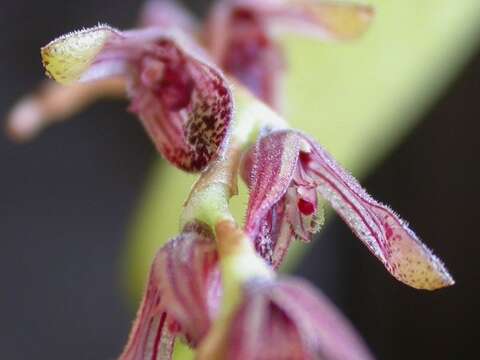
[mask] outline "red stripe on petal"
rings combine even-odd
[[[290,278],[278,282],[271,292],[271,298],[294,322],[304,342],[311,353],[322,359],[343,360],[365,360],[373,358],[360,336],[349,322],[326,297],[305,281]]]
[[[416,288],[432,290],[454,284],[453,280],[441,261],[421,242],[407,224],[391,211],[388,207],[373,200],[353,177],[344,170],[329,154],[310,138],[299,134],[304,138],[311,148],[308,152],[311,159],[310,163],[304,165],[306,171],[316,184],[321,195],[327,200],[353,231],[382,262],[392,275],[406,284]]]
[[[165,245],[157,254],[152,265],[146,291],[126,348],[120,358],[121,360],[170,359],[175,336],[180,336],[191,345],[196,345],[208,331],[213,317],[217,311],[221,294],[220,289],[220,274],[217,264],[218,258],[212,234],[201,226],[197,224],[185,227],[185,232]]]
[[[317,359],[340,360],[370,360],[372,357],[360,337],[349,323],[326,298],[305,282],[292,279],[276,281],[255,281],[248,283],[244,290],[244,298],[233,317],[227,336],[227,359],[289,359],[294,360]]]
[[[283,197],[290,185],[297,165],[300,143],[298,137],[291,133],[283,131],[279,131],[267,135],[261,138],[247,156],[253,157],[251,161],[253,165],[249,179],[245,179],[249,185],[250,195],[246,219],[245,229],[252,237],[259,231],[260,221],[265,218],[270,209]]]

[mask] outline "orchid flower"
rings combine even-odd
[[[281,130],[272,132],[262,137],[249,154],[250,170],[246,176],[250,189],[250,197],[246,220],[245,230],[254,240],[256,248],[274,267],[278,267],[285,255],[292,240],[296,238],[309,242],[316,229],[316,215],[318,211],[318,195],[330,203],[334,209],[367,247],[384,265],[391,274],[399,280],[415,288],[432,290],[454,284],[453,280],[442,263],[416,236],[406,223],[397,216],[392,210],[372,199],[353,177],[338,164],[329,153],[308,136],[292,130]]]
[[[62,112],[45,106],[59,90],[57,86],[46,91],[44,96],[23,102],[11,115],[10,124],[14,134],[27,137],[40,128],[48,119],[74,112],[76,94],[84,94],[84,104],[99,96],[103,89],[118,95],[126,88],[131,111],[137,115],[159,151],[170,163],[187,172],[202,172],[186,201],[181,219],[181,234],[162,247],[153,260],[145,293],[128,341],[119,360],[170,359],[177,338],[196,349],[198,359],[296,359],[362,360],[372,358],[350,326],[323,297],[306,284],[296,280],[277,280],[274,270],[280,265],[293,239],[309,241],[319,226],[319,197],[329,202],[362,241],[397,279],[416,288],[433,290],[454,283],[443,265],[420,241],[404,222],[387,207],[373,200],[360,186],[324,149],[308,136],[291,129],[270,107],[279,107],[279,83],[285,67],[277,35],[285,31],[311,35],[322,40],[341,40],[356,37],[364,31],[372,16],[370,7],[348,4],[320,3],[304,0],[223,0],[214,8],[204,29],[179,7],[168,1],[151,0],[145,6],[140,19],[141,30],[121,31],[102,25],[65,35],[44,46],[41,51],[44,66],[49,76],[61,84],[84,83],[70,88]],[[244,229],[237,224],[228,208],[229,199],[237,193],[236,180],[240,171],[251,191]],[[193,40],[196,34],[202,34],[208,53]]]
[[[362,34],[366,29],[372,18],[373,12],[370,7],[352,4],[293,0],[224,0],[218,2],[211,14],[204,36],[213,57],[216,61],[226,72],[234,76],[262,100],[276,109],[281,108],[281,83],[286,67],[278,36],[285,33],[296,33],[312,36],[323,41],[334,40],[349,40]]]

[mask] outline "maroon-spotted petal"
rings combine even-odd
[[[129,94],[132,100],[130,109],[137,114],[161,154],[172,163],[183,170],[193,172],[204,170],[210,163],[222,153],[223,147],[227,139],[233,111],[233,98],[227,82],[219,70],[209,63],[202,51],[181,34],[172,30],[166,31],[153,27],[144,30],[121,32],[106,26],[100,26],[64,36],[52,42],[42,49],[44,64],[49,74],[56,80],[63,83],[91,80],[121,74],[129,79]]]
[[[335,161],[323,148],[310,138],[299,133],[305,144],[299,158],[301,166],[316,185],[321,196],[327,200],[353,231],[371,251],[385,266],[390,273],[399,280],[415,288],[432,290],[451,285],[455,283],[441,261],[422,243],[404,221],[399,218],[391,209],[372,199],[356,180]]]
[[[231,327],[227,336],[227,358],[232,360],[241,359],[286,359],[359,360],[372,358],[362,341],[348,322],[334,307],[328,300],[303,281],[289,279],[276,282],[251,283],[246,287],[243,301],[233,318]]]
[[[220,275],[217,265],[217,254],[214,241],[209,233],[197,226],[186,229],[184,233],[171,241],[157,253],[150,272],[147,288],[127,345],[119,360],[171,359],[175,337],[179,336],[194,347],[203,337],[209,329],[212,317],[217,308],[221,292]]]

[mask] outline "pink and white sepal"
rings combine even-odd
[[[202,340],[209,330],[212,320],[217,312],[222,292],[218,262],[218,255],[213,237],[207,228],[198,224],[190,224],[185,227],[183,233],[166,244],[156,255],[151,268],[146,290],[127,344],[118,360],[171,360],[175,341],[178,338],[194,347]]]
[[[306,282],[292,278],[276,280],[254,280],[245,284],[243,299],[232,317],[229,328],[225,336],[225,359],[233,360],[254,359],[281,359],[304,360],[322,359],[327,360],[368,360],[373,358],[361,338],[350,324],[335,308],[326,297],[321,294]]]

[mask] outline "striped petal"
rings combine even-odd
[[[195,346],[208,331],[213,316],[217,309],[221,293],[220,273],[217,267],[217,254],[214,240],[206,230],[198,226],[194,226],[186,229],[184,233],[171,241],[156,254],[150,273],[147,288],[127,345],[119,360],[170,359],[175,337],[180,336],[191,345]]]
[[[317,205],[317,194],[315,186],[310,183],[301,182],[298,164],[298,159],[301,148],[301,140],[295,132],[283,131],[275,131],[261,138],[246,156],[244,163],[251,164],[249,170],[243,172],[250,190],[250,195],[245,224],[245,230],[254,241],[255,246],[260,255],[275,268],[279,267],[287,253],[291,242],[296,239],[307,242],[311,240],[313,234],[317,232],[322,221],[321,212]]]
[[[247,213],[245,230],[254,239],[258,252],[276,267],[280,264],[293,238],[309,241],[318,228],[319,211],[317,203],[317,193],[330,204],[357,236],[382,263],[393,276],[404,283],[415,288],[432,290],[451,285],[454,281],[443,264],[417,237],[404,221],[399,218],[392,210],[372,199],[354,178],[346,171],[319,145],[315,141],[303,134],[290,130],[274,131],[261,139],[248,156],[252,158],[251,175],[247,180],[250,190],[250,199]]]
[[[295,135],[288,132],[275,132],[261,138],[245,157],[244,163],[252,164],[248,172],[243,172],[250,190],[250,194],[245,223],[245,231],[253,239],[257,252],[275,268],[279,266],[287,252],[291,242],[295,238],[293,229],[288,220],[288,215],[292,213],[292,195],[289,191],[297,165],[300,146],[300,141]]]
[[[233,111],[233,99],[229,86],[220,71],[209,63],[202,51],[181,34],[174,31],[165,31],[152,27],[144,30],[121,32],[106,26],[99,26],[94,28],[72,33],[53,41],[42,49],[42,58],[48,74],[59,82],[66,84],[78,81],[87,81],[120,74],[126,75],[129,81],[129,92],[132,102],[130,109],[138,115],[160,153],[168,160],[181,169],[192,172],[202,171],[222,153],[224,145],[227,139]]]
[[[310,138],[302,134],[298,134],[304,141],[304,150],[300,156],[301,166],[315,184],[322,197],[327,200],[352,230],[369,249],[385,266],[390,273],[399,280],[415,288],[432,290],[451,285],[455,283],[441,261],[422,243],[404,221],[399,218],[390,208],[374,200],[347,171],[342,168],[323,148]]]
[[[244,300],[233,317],[232,324],[227,337],[227,359],[282,359],[303,360],[307,359],[344,360],[359,360],[372,358],[359,336],[344,317],[330,304],[328,300],[303,281],[290,279],[274,282],[250,283],[245,290]]]

